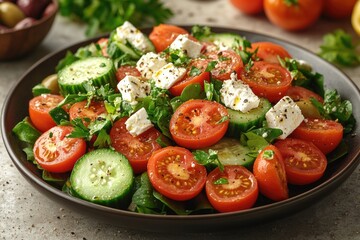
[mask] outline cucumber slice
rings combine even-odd
[[[227,109],[229,114],[229,126],[227,132],[227,136],[236,137],[236,138],[240,137],[241,132],[245,132],[249,130],[251,128],[255,126],[256,127],[261,127],[263,120],[264,122],[266,112],[271,108],[271,103],[266,99],[262,98],[261,97],[260,102],[258,107],[249,111],[250,112],[243,113],[239,111],[230,109]]]
[[[104,57],[90,57],[84,59],[78,60],[67,66],[58,73],[58,81],[60,90],[63,95],[71,94],[86,93],[87,91],[83,83],[89,83],[95,87],[99,87],[109,83],[111,87],[115,88],[117,83],[115,74],[116,70],[112,60]]]
[[[120,57],[126,54],[127,55],[134,60],[136,60],[140,59],[141,55],[141,54],[130,47],[120,42],[110,42],[108,46],[108,50],[107,51],[109,55],[112,59],[115,59]]]
[[[245,39],[244,38],[237,34],[233,33],[213,33],[208,35],[200,37],[199,39],[200,41],[211,42],[215,44],[215,45],[219,45],[221,43],[227,47],[228,47],[232,48],[237,42],[241,42]]]
[[[86,154],[77,161],[72,171],[70,178],[70,182],[72,189],[76,196],[88,201],[103,205],[118,207],[126,207],[130,200],[132,189],[134,182],[134,175],[130,164],[124,155],[110,149],[97,149]]]
[[[251,169],[252,166],[255,159],[253,157],[246,155],[252,151],[247,147],[242,145],[241,145],[239,140],[231,138],[226,138],[221,139],[219,142],[209,148],[218,151],[217,154],[220,162],[224,165],[240,165],[245,167]]]

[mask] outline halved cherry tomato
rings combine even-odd
[[[278,64],[270,63],[262,61],[254,62],[254,64],[249,71],[242,71],[241,76],[241,80],[248,84],[255,94],[261,97],[267,98],[270,102],[274,103],[280,100],[285,94],[290,87],[292,79],[290,73],[284,68]]]
[[[64,99],[63,97],[59,95],[47,94],[42,94],[38,96],[31,99],[29,103],[29,114],[31,121],[33,124],[39,131],[44,132],[55,126],[56,126],[56,124],[50,115],[49,112],[54,108]]]
[[[183,80],[182,80],[178,82],[169,89],[170,93],[174,96],[180,96],[184,88],[190,84],[199,83],[203,90],[204,82],[205,81],[209,81],[210,79],[210,73],[205,71],[209,61],[208,61],[204,59],[197,59],[192,61],[189,65],[186,75]],[[199,71],[198,75],[191,75],[193,67],[194,68],[195,68]]]
[[[178,35],[183,34],[189,34],[189,32],[182,28],[177,26],[166,24],[161,24],[159,25],[154,27],[152,31],[149,36],[149,38],[152,42],[154,45],[157,52],[160,52],[164,50],[176,39]]]
[[[327,163],[326,156],[311,142],[298,139],[290,138],[285,139],[277,141],[274,145],[278,148],[282,155],[284,160],[285,166],[286,175],[288,183],[296,185],[303,185],[312,183],[320,179],[323,175],[327,167]]]
[[[305,119],[292,133],[291,137],[300,139],[314,143],[324,154],[326,154],[334,150],[338,146],[341,141],[343,137],[343,126],[339,123],[335,121],[331,120],[319,119]]]
[[[205,167],[197,163],[190,151],[184,148],[169,146],[156,151],[153,153],[148,162],[147,170],[149,178],[154,188],[163,195],[173,200],[182,201],[191,199],[198,195],[202,190],[205,184],[207,172]]]
[[[264,8],[266,15],[271,22],[276,25],[284,29],[289,30],[301,30],[306,28],[312,25],[319,17],[322,11],[323,4],[323,0],[299,0],[295,1],[277,0],[264,0]]]
[[[106,114],[107,112],[103,102],[92,101],[89,106],[85,106],[87,105],[87,101],[86,100],[84,101],[75,103],[70,107],[69,112],[70,120],[74,119],[79,118],[83,119],[83,122],[85,126],[87,126],[92,122],[96,120],[96,118],[103,114]]]
[[[219,141],[225,134],[227,130],[229,122],[227,118],[228,117],[228,113],[225,107],[219,103],[206,100],[190,100],[180,105],[173,115],[170,121],[170,132],[175,142],[180,146],[192,149],[196,149],[208,147]]]
[[[59,173],[71,171],[75,163],[86,151],[86,143],[84,139],[78,138],[72,138],[66,137],[73,131],[73,127],[69,126],[55,126],[42,134],[36,141],[33,150],[35,159],[43,169],[47,170],[46,171]]]
[[[305,100],[311,100],[309,99],[314,98],[318,101],[322,103],[324,102],[323,98],[319,95],[312,91],[300,86],[292,86],[287,90],[286,95],[290,97],[296,102],[296,101]]]
[[[213,61],[217,61],[215,68],[211,70],[211,77],[218,80],[226,80],[230,79],[230,77],[231,73],[235,72],[239,75],[241,71],[243,68],[243,63],[241,58],[238,54],[233,51],[229,50],[224,50],[226,51],[218,51],[206,52],[205,54],[208,58],[208,60]]]
[[[107,52],[108,40],[110,39],[106,38],[101,38],[97,41],[97,45],[98,43],[101,49],[102,54],[104,57],[108,57],[109,56]]]
[[[253,1],[245,0],[230,0],[231,4],[241,11],[247,14],[258,14],[262,12],[263,10],[263,0],[251,0]]]
[[[278,57],[283,58],[281,59],[287,58],[291,58],[291,56],[286,49],[279,45],[271,42],[253,42],[252,45],[251,51],[255,51],[257,48],[257,52],[256,56],[261,60],[266,62],[275,63],[279,63]]]
[[[119,67],[116,72],[116,78],[118,82],[120,81],[127,76],[141,77],[141,73],[139,72],[135,66],[128,65],[124,65],[124,66]]]
[[[259,191],[257,181],[254,175],[248,170],[242,166],[228,165],[224,167],[224,171],[222,171],[218,168],[209,173],[206,183],[206,192],[208,199],[211,204],[217,211],[222,212],[229,212],[242,210],[250,208],[254,205],[257,199]]]
[[[355,5],[358,0],[324,0],[324,6],[323,11],[324,15],[330,18],[335,19],[340,19],[350,17],[352,13],[353,9]]]
[[[162,147],[155,141],[162,135],[159,131],[154,128],[148,130],[136,137],[132,136],[126,128],[125,122],[129,118],[125,117],[115,122],[112,127],[110,131],[110,135],[111,143],[112,147],[117,151],[125,155],[129,161],[133,169],[136,174],[140,173],[145,172],[147,167],[147,163],[152,153],[156,150]]]
[[[276,201],[280,201],[289,198],[286,176],[285,167],[282,156],[279,150],[273,145],[269,145],[263,149],[256,159],[253,166],[253,172],[258,182],[260,192],[265,196],[270,199]]]

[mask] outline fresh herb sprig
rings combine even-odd
[[[320,47],[319,56],[330,62],[340,65],[340,66],[351,67],[360,66],[360,53],[357,49],[357,44],[354,43],[352,37],[348,34],[342,30],[339,29],[331,33],[326,34],[323,38],[323,43]]]
[[[161,0],[124,0],[120,1],[108,0],[84,0],[80,1],[66,0],[59,0],[59,6],[60,14],[64,16],[79,20],[79,19],[87,24],[86,36],[93,36],[101,32],[109,32],[121,25],[126,21],[130,21],[136,26],[141,26],[162,23],[169,19],[174,14],[169,8],[165,7]]]

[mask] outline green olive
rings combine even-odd
[[[59,94],[59,90],[58,79],[57,74],[53,74],[48,76],[42,80],[42,85],[47,88],[50,89],[52,94]]]
[[[13,27],[19,22],[25,18],[25,16],[18,6],[13,3],[9,2],[3,2],[1,3],[0,4],[0,14],[1,18],[0,19],[1,22],[8,27],[12,28]]]
[[[322,119],[323,118],[317,108],[312,104],[310,100],[300,100],[295,102],[299,107],[301,110],[301,111],[305,118],[318,118]]]

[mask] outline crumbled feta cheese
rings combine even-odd
[[[163,89],[168,89],[173,86],[176,82],[182,79],[186,73],[186,69],[181,67],[175,67],[173,63],[168,63],[153,74],[153,79],[156,87]]]
[[[148,115],[145,109],[146,108],[141,108],[127,119],[125,123],[126,127],[126,128],[130,133],[131,135],[136,136],[137,136],[143,133],[152,127],[154,126],[148,118]]]
[[[136,65],[137,70],[139,71],[144,78],[149,79],[151,78],[155,71],[159,70],[162,67],[167,64],[166,60],[158,54],[151,52],[149,52],[141,57],[138,61]]]
[[[121,93],[122,97],[123,100],[128,102],[132,105],[136,105],[138,103],[137,100],[139,98],[143,98],[147,96],[150,92],[150,85],[148,82],[142,81],[139,78],[131,76],[127,76],[121,80],[118,84],[117,87]]]
[[[221,52],[222,51],[233,51],[233,49],[225,44],[224,42],[218,41],[214,41],[214,43],[217,47],[218,46],[219,49],[217,50]]]
[[[141,51],[142,52],[148,52],[152,50],[152,45],[144,34],[130,23],[131,22],[125,21],[124,24],[116,28],[116,34],[115,39],[125,44],[128,42],[135,48]]]
[[[260,101],[259,97],[255,95],[249,86],[238,80],[236,74],[232,73],[231,75],[231,79],[224,81],[222,87],[220,91],[221,97],[222,102],[228,107],[235,110],[238,110],[244,113],[250,111],[250,110],[259,106]]]
[[[301,123],[305,119],[301,112],[301,110],[295,102],[288,96],[284,96],[280,101],[267,112],[265,116],[269,127],[272,128],[277,128],[282,130],[283,134],[278,139],[284,139],[292,133]]]
[[[185,51],[186,54],[191,58],[196,58],[200,56],[200,53],[203,45],[190,39],[189,38],[187,34],[180,34],[172,43],[169,48],[172,49],[179,49]]]

